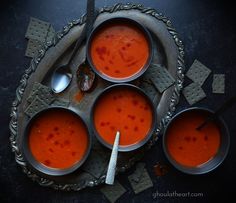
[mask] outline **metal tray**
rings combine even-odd
[[[77,20],[73,21],[63,28],[61,32],[57,33],[53,39],[45,44],[38,54],[31,62],[30,66],[25,72],[20,80],[20,84],[16,91],[16,97],[12,105],[11,116],[11,120],[9,125],[11,134],[10,138],[12,150],[15,154],[15,160],[22,168],[24,173],[30,178],[43,186],[47,186],[56,189],[69,191],[70,190],[78,191],[86,187],[92,187],[103,183],[105,179],[106,169],[99,179],[85,172],[81,169],[72,174],[61,177],[50,177],[40,173],[29,167],[22,154],[21,142],[25,125],[28,119],[24,114],[24,110],[27,104],[26,98],[28,97],[34,82],[39,82],[49,86],[50,76],[54,67],[65,62],[72,51],[71,45],[80,35],[86,19],[85,15]],[[113,6],[101,8],[97,19],[94,26],[107,19],[113,17],[120,17],[124,16],[134,19],[147,27],[151,33],[154,43],[154,56],[152,62],[161,64],[166,67],[175,80],[175,84],[161,94],[156,91],[155,100],[158,105],[156,109],[158,126],[150,141],[142,148],[132,152],[120,153],[118,159],[117,173],[124,172],[143,156],[146,151],[158,140],[158,136],[170,119],[174,112],[178,102],[183,83],[184,75],[184,54],[183,45],[169,19],[151,8],[147,8],[139,4],[117,4]],[[78,90],[76,83],[76,77],[73,77],[72,85],[65,91],[57,96],[70,101],[70,108],[80,112],[85,118],[88,123],[90,108],[97,94],[111,84],[99,79],[95,89],[84,97],[80,102],[74,102],[71,95]],[[82,45],[73,61],[73,71],[75,75],[78,66],[85,60],[85,45]],[[93,142],[93,150],[102,150],[109,158],[110,151],[99,144],[94,137]],[[141,78],[134,83],[137,84],[143,83]]]

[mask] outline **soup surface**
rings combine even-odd
[[[96,69],[102,74],[110,78],[121,79],[125,79],[130,77],[140,72],[145,65],[148,59],[149,55],[149,45],[144,33],[136,26],[131,23],[111,23],[104,26],[96,33],[92,39],[91,44],[91,55],[92,61]]]
[[[215,156],[219,148],[220,144],[220,130],[218,126],[215,122],[209,122],[205,127],[200,130],[195,129],[206,119],[209,114],[201,111],[192,111],[190,112],[186,112],[184,113],[172,123],[167,132],[167,147],[168,151],[172,157],[179,163],[183,165],[191,167],[195,167],[205,163],[211,159]]]
[[[30,131],[29,138],[29,144],[32,154],[37,161],[48,167],[54,168],[61,169],[69,168],[82,159],[86,152],[88,148],[89,141],[87,128],[81,119],[72,113],[62,109],[55,109],[44,112],[40,115],[32,124]]]
[[[148,134],[151,128],[152,124],[152,109],[148,100],[141,94],[139,92],[129,88],[114,88],[114,89],[106,93],[100,97],[95,107],[94,114],[94,121],[95,127],[98,133],[103,140],[107,143],[113,145],[116,133],[116,131],[120,131],[120,146],[129,146],[138,143],[144,139]]]

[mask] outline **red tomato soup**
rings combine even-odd
[[[106,93],[100,98],[96,104],[94,112],[94,121],[95,127],[98,133],[105,142],[109,144],[113,145],[116,133],[116,131],[120,131],[120,146],[125,147],[138,143],[146,137],[150,130],[152,126],[152,109],[147,99],[137,91],[130,89],[116,88]]]
[[[92,39],[91,44],[91,55],[92,61],[96,69],[100,72],[108,77],[118,79],[125,79],[130,77],[140,72],[147,62],[149,55],[149,44],[147,39],[143,31],[136,26],[130,23],[111,23],[101,28]]]
[[[80,118],[72,113],[62,109],[56,109],[54,110],[50,110],[41,114],[32,124],[30,131],[29,138],[29,144],[32,154],[37,161],[48,167],[60,169],[64,169],[68,168],[72,166],[82,159],[86,152],[89,144],[88,136],[88,132],[86,127]]]
[[[167,145],[168,151],[172,158],[177,162],[185,166],[192,167],[196,167],[200,165],[205,163],[213,158],[216,154],[219,148],[220,144],[220,130],[218,126],[215,122],[209,122],[205,127],[200,130],[195,130],[209,115],[208,113],[201,111],[192,111],[183,113],[180,117],[173,121],[167,132]]]

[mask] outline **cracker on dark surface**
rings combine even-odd
[[[183,90],[183,94],[186,99],[190,105],[192,105],[196,103],[206,97],[206,95],[204,91],[198,83],[191,83],[191,84],[184,88]]]
[[[131,179],[137,183],[139,182],[141,178],[145,167],[145,163],[139,162],[141,163],[137,163],[136,168],[136,169],[132,175]]]
[[[25,54],[25,56],[33,58],[38,52],[42,46],[42,42],[39,41],[35,39],[29,39],[28,42]]]
[[[192,80],[193,82],[198,83],[201,87],[205,81],[208,77],[211,72],[212,71],[200,62],[197,60],[195,60],[189,69],[186,74],[186,76]]]
[[[212,91],[213,93],[220,94],[224,94],[225,92],[225,74],[214,74],[213,76]]]
[[[160,65],[161,64],[152,64],[145,74],[144,78],[147,80],[147,79],[153,83],[160,93],[162,93],[171,86],[175,83],[175,81],[174,79],[165,67]]]
[[[113,203],[117,201],[126,191],[126,189],[116,180],[115,179],[114,185],[107,185],[103,186],[100,190],[105,196],[109,201],[109,202]]]
[[[36,96],[37,96],[46,103],[49,104],[51,104],[55,99],[55,98],[52,93],[50,88],[39,83],[36,83],[35,88],[33,85],[33,88],[28,98],[27,99],[27,100],[30,104]]]
[[[48,107],[48,104],[47,104],[37,96],[36,96],[29,106],[26,108],[25,113],[30,117],[31,117],[38,112]]]
[[[50,23],[40,20],[36,18],[31,17],[30,19],[30,23],[29,24],[26,32],[25,37],[29,39],[34,39],[43,42],[45,42],[45,40],[47,36],[48,30],[49,32]]]
[[[153,87],[153,85],[147,82],[143,81],[139,86],[149,97],[151,100],[155,100],[154,99],[157,93],[156,89]]]
[[[128,179],[135,194],[137,194],[151,187],[153,187],[153,184],[151,179],[146,169],[144,168],[142,172],[142,176],[141,174],[140,178],[138,182],[134,181],[134,174],[133,174],[129,176],[128,175]]]

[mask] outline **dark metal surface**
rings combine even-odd
[[[52,23],[56,30],[60,30],[68,22],[83,14],[86,7],[86,2],[74,0],[56,1],[43,1],[2,0],[0,8],[0,29],[1,33],[0,44],[0,66],[1,70],[0,79],[0,104],[1,108],[0,121],[1,130],[0,139],[0,202],[66,202],[70,203],[79,202],[108,202],[104,196],[99,192],[100,187],[90,188],[77,192],[73,192],[67,193],[43,187],[32,181],[23,174],[21,169],[17,164],[9,146],[9,114],[11,110],[11,103],[15,96],[15,90],[18,86],[23,73],[30,62],[29,58],[24,57],[27,41],[23,38],[29,22],[29,17],[32,16]],[[149,0],[135,0],[132,2],[142,3],[148,7],[152,7],[170,17],[174,26],[178,31],[185,45],[186,52],[185,56],[187,69],[191,64],[195,58],[196,58],[209,67],[215,73],[226,73],[226,94],[220,95],[212,94],[211,85],[212,81],[210,76],[203,86],[204,90],[208,97],[195,105],[215,109],[225,100],[233,96],[236,91],[236,73],[235,69],[236,63],[236,42],[235,13],[233,3],[217,0],[200,0],[196,1],[182,0],[175,1],[171,0],[161,0],[157,1]],[[168,164],[163,152],[161,142],[158,142],[142,160],[146,162],[146,166],[154,185],[153,187],[137,195],[133,193],[127,178],[129,174],[133,173],[135,166],[125,173],[118,176],[118,180],[128,191],[120,198],[118,202],[170,202],[224,202],[235,199],[235,194],[234,186],[236,179],[236,136],[235,115],[236,110],[233,106],[232,109],[224,113],[223,117],[229,128],[231,139],[231,145],[228,155],[223,163],[215,170],[208,174],[201,176],[192,176],[181,173]],[[158,162],[165,163],[169,168],[169,172],[164,176],[160,177],[156,177],[152,167]],[[164,196],[157,196],[157,191],[160,193],[174,192],[179,193],[203,193],[202,197]],[[112,5],[118,2],[117,0],[106,0],[102,1],[96,1],[96,6]],[[177,108],[177,112],[188,106],[186,100],[181,96],[179,104]],[[120,0],[120,2],[129,2],[126,0]]]

